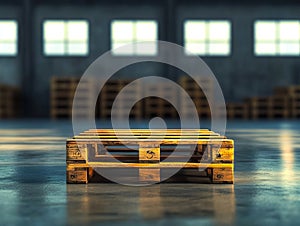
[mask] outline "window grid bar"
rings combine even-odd
[[[3,44],[12,44],[16,43],[16,41],[6,40],[0,40],[0,43]]]
[[[276,31],[275,36],[275,54],[280,54],[280,23],[277,21],[276,20],[275,33]]]
[[[69,55],[69,48],[68,44],[69,46],[68,37],[68,21],[64,21],[64,44],[63,42],[64,46],[64,54]]]
[[[137,50],[137,45],[135,44],[137,41],[137,23],[139,22],[135,21],[133,23],[133,43],[132,41],[133,49],[133,53],[131,54],[136,55],[138,55]]]
[[[210,23],[209,21],[205,21],[205,34],[206,32],[205,37],[205,50],[204,54],[206,55],[210,55],[209,46],[210,42],[209,37],[210,27]]]

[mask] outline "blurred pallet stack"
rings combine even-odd
[[[290,98],[286,96],[282,96],[274,95],[275,96],[268,97],[268,104],[269,102],[268,109],[268,118],[271,119],[286,119],[290,117]]]
[[[20,90],[17,88],[12,86],[0,84],[0,119],[15,118],[16,118],[19,116],[20,106],[19,108],[20,102],[19,103],[20,98]]]
[[[214,93],[213,83],[211,79],[209,78],[199,78],[197,82],[187,76],[184,76],[179,79],[179,84],[187,93],[189,97],[187,97],[192,99],[196,107],[196,109],[200,118],[210,118],[211,114],[209,105],[205,94],[209,95],[212,99],[214,96],[213,97]],[[188,100],[187,102],[184,96],[180,97],[181,109],[185,117],[189,117],[190,113],[190,110],[188,106],[187,108]],[[202,84],[200,88],[198,84]]]
[[[99,95],[98,102],[99,111],[99,115],[101,119],[110,119],[112,114],[117,119],[127,119],[127,110],[130,111],[129,118],[140,119],[142,118],[142,106],[140,102],[135,104],[132,108],[133,109],[129,110],[127,105],[135,100],[139,100],[142,92],[141,85],[133,86],[128,86],[124,95],[120,93],[124,87],[128,85],[132,81],[128,80],[110,80],[106,82]],[[115,109],[112,113],[112,108],[115,100],[118,95],[118,102],[114,104]]]
[[[134,87],[129,80],[110,80],[106,82],[99,95],[96,107],[96,117],[103,119],[111,119],[113,103],[115,108],[112,115],[117,119],[127,119],[128,117],[132,119],[147,119],[155,117],[159,117],[173,119],[177,119],[181,112],[185,118],[191,117],[191,107],[195,107],[200,118],[211,118],[211,112],[206,95],[209,95],[214,102],[214,92],[213,83],[210,78],[201,78],[196,82],[190,77],[184,76],[179,78],[178,82],[181,87],[186,93],[186,95],[181,94],[172,83],[158,83],[154,81],[145,84],[134,82]],[[226,106],[228,119],[277,119],[300,118],[300,85],[281,87],[276,88],[274,94],[266,97],[251,97],[247,99],[242,103],[228,103]],[[80,78],[68,77],[54,77],[51,81],[51,118],[72,118],[73,98]],[[75,112],[85,118],[88,113],[87,109],[95,106],[91,97],[94,93],[99,91],[92,80],[81,86],[83,95],[80,99],[80,108]],[[15,112],[13,105],[14,101],[9,102],[15,98],[8,95],[16,95],[16,88],[1,87],[2,93],[0,117],[14,117]],[[189,106],[188,97],[193,101],[194,106]],[[125,95],[121,94],[124,87],[125,89]],[[173,103],[179,107],[177,110]],[[118,96],[118,102],[115,101]],[[169,99],[168,101],[161,97]]]
[[[289,112],[289,117],[294,118],[300,118],[300,85],[292,85],[294,86],[283,87],[279,87],[275,89],[275,95],[279,96],[283,98],[287,99]]]
[[[51,80],[51,104],[51,118],[55,119],[64,118],[72,118],[72,112],[73,100],[76,89],[80,79],[75,77],[53,77]],[[90,81],[86,81],[81,83],[81,88],[80,93],[81,95],[78,103],[80,107],[76,111],[76,116],[81,117],[86,117],[88,114],[88,109],[94,104],[91,101],[91,97],[96,90],[96,88],[92,80]]]
[[[173,119],[177,118],[178,114],[176,108],[177,107],[172,104],[179,105],[178,94],[176,91],[176,87],[173,86],[172,83],[148,83],[148,84],[143,87],[142,86],[143,92],[143,96],[147,97],[143,100],[144,108],[144,113],[143,111],[144,118],[149,119],[149,118],[158,117]],[[159,97],[164,97],[162,98]]]
[[[101,119],[107,119],[111,117],[111,111],[113,104],[114,101],[121,89],[123,88],[124,82],[122,82],[118,80],[113,80],[115,81],[107,81],[104,86],[103,86],[99,95],[98,100],[99,114]]]
[[[128,80],[109,80],[104,86],[101,90],[98,101],[100,103],[98,104],[99,108],[100,118],[104,119],[111,118],[111,115],[118,119],[127,119],[130,112],[129,117],[135,119],[142,119],[142,106],[141,102],[136,103],[133,107],[131,104],[140,99],[142,94],[142,86],[138,83],[134,83],[137,85],[131,86],[126,86],[132,81]],[[114,105],[114,109],[112,112],[113,103]],[[126,90],[121,90],[126,87]],[[118,101],[115,100],[118,98]]]
[[[269,102],[267,97],[251,97],[253,98],[249,98],[246,100],[246,104],[249,106],[249,116],[251,119],[268,118],[268,110]]]
[[[248,119],[249,117],[248,109],[248,105],[245,103],[228,103],[227,105],[226,103],[227,113],[227,118],[230,119]]]

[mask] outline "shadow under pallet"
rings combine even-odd
[[[67,183],[111,182],[112,181],[125,184],[147,184],[163,182],[182,182],[205,183],[233,183],[234,179],[233,169],[234,151],[234,144],[232,140],[211,131],[205,129],[201,130],[187,129],[183,130],[177,129],[160,130],[156,129],[152,130],[144,129],[129,130],[123,129],[114,130],[110,129],[95,129],[86,131],[72,138],[67,140],[66,146],[67,152],[66,156],[67,166]]]

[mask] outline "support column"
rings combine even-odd
[[[32,0],[24,0],[21,6],[23,10],[22,20],[20,21],[19,27],[20,35],[19,46],[22,62],[22,68],[21,72],[22,82],[22,107],[25,118],[26,117],[30,116],[30,111],[32,111],[31,106],[32,87],[33,81],[32,83],[34,73],[33,64],[34,57],[32,44],[33,42],[33,19]]]

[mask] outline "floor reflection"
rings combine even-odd
[[[291,131],[285,130],[284,130],[280,132],[279,141],[280,139],[280,148],[282,163],[282,177],[281,177],[283,181],[290,182],[295,180],[294,169],[295,156],[293,148],[293,144],[292,135]]]
[[[184,219],[192,219],[196,218],[203,219],[207,219],[213,224],[233,224],[235,217],[235,197],[233,185],[219,185],[173,184],[161,184],[148,187],[130,187],[113,184],[91,184],[87,185],[67,185],[68,215],[69,223],[89,224],[97,221],[108,222],[114,222],[127,221],[135,219],[146,221],[158,221],[165,218]]]

